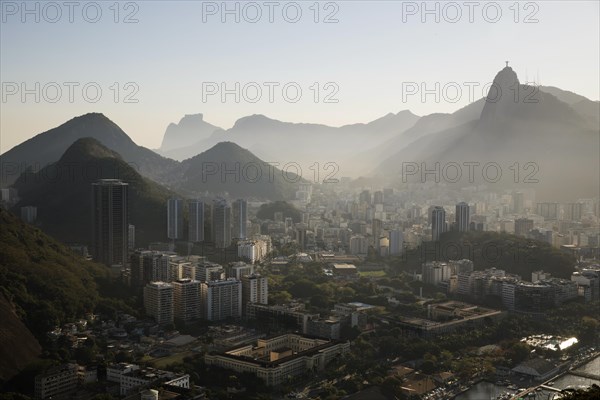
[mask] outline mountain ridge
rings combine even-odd
[[[38,207],[37,220],[43,230],[64,242],[84,242],[89,244],[91,239],[89,225],[81,221],[91,221],[91,184],[99,179],[121,179],[129,184],[130,222],[136,226],[136,240],[140,244],[146,245],[150,242],[166,238],[166,199],[177,194],[140,175],[133,166],[125,162],[118,153],[109,149],[93,138],[82,138],[73,143],[56,163],[47,166],[37,172],[28,172],[21,175],[14,185],[18,191],[20,200],[14,207],[16,211],[23,206],[34,206]],[[151,214],[155,218],[146,218]]]
[[[505,189],[512,187],[534,187],[540,198],[553,199],[564,199],[576,192],[582,197],[597,195],[598,191],[597,172],[600,167],[597,154],[600,130],[591,121],[555,96],[531,86],[520,84],[514,71],[508,67],[498,73],[494,81],[504,96],[497,99],[498,93],[491,86],[480,117],[470,123],[446,129],[421,137],[383,161],[375,170],[376,175],[402,177],[401,167],[406,161],[428,166],[456,164],[460,165],[469,162],[478,162],[480,166],[493,162],[498,164],[504,174],[499,181],[488,180],[480,171],[477,181],[466,181],[464,176],[460,182],[444,182],[455,186],[484,185]],[[524,164],[535,169],[535,180],[524,181],[523,175],[528,176],[523,169]],[[419,173],[409,181],[415,183],[424,180]],[[509,168],[519,164],[520,174],[515,175]],[[513,180],[516,175],[518,181]]]
[[[134,165],[145,175],[157,181],[164,181],[169,179],[171,171],[177,167],[177,161],[163,157],[149,149],[137,145],[118,125],[101,113],[88,113],[73,118],[58,126],[38,134],[0,155],[1,170],[0,183],[3,187],[14,183],[21,173],[30,168],[38,170],[57,161],[67,149],[71,145],[78,139],[89,137],[96,139],[106,147],[118,152],[126,161]]]

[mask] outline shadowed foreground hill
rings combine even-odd
[[[38,229],[25,223],[9,212],[0,208],[0,308],[2,340],[0,340],[0,381],[7,380],[39,355],[41,349],[37,339],[41,342],[45,340],[45,334],[57,325],[95,309],[99,298],[96,281],[108,278],[108,269],[101,265],[87,261],[75,255],[55,239],[48,236]]]
[[[0,294],[0,320],[3,324],[0,328],[0,383],[13,377],[17,372],[25,367],[30,363],[37,359],[41,352],[41,346],[29,330],[17,316],[12,306],[2,294]]]
[[[130,222],[136,226],[136,245],[146,246],[149,242],[163,240],[166,236],[166,203],[168,198],[174,194],[158,184],[142,176],[115,152],[105,147],[95,139],[86,138],[78,140],[70,146],[57,163],[48,166],[36,173],[23,173],[14,186],[18,191],[20,199],[15,211],[24,206],[38,206],[36,223],[47,233],[65,242],[91,243],[91,197],[92,183],[102,178],[114,178],[129,183],[129,202]]]

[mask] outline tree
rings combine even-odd
[[[596,319],[584,316],[579,324],[578,329],[578,336],[582,343],[589,343],[591,344],[598,340],[598,331],[600,327],[600,323]]]
[[[566,389],[561,392],[562,396],[563,394],[562,400],[595,400],[600,398],[600,386],[593,384],[592,386],[586,389],[576,389],[578,390],[570,389]]]
[[[320,294],[320,291],[315,283],[307,279],[300,279],[293,284],[290,288],[289,291],[294,297],[305,298]]]
[[[521,342],[517,342],[508,349],[508,356],[512,361],[514,365],[518,364],[524,361],[528,357],[530,353],[530,347],[526,344]]]
[[[273,293],[269,293],[269,304],[284,304],[289,302],[292,300],[292,296],[289,292],[285,291],[280,291]]]
[[[76,348],[74,356],[78,363],[85,365],[91,364],[95,360],[96,356],[96,353],[94,349],[90,347],[84,346],[83,346]]]
[[[310,302],[311,306],[322,309],[328,309],[330,305],[330,303],[327,297],[319,294],[320,295],[313,295],[311,298]]]
[[[423,373],[429,375],[434,373],[437,367],[433,360],[426,360],[421,364],[420,368]]]

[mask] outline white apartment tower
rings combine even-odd
[[[201,300],[203,317],[207,320],[212,321],[222,320],[228,318],[240,318],[242,315],[242,283],[238,280],[234,278],[230,278],[226,280],[212,281],[201,283]]]
[[[174,319],[185,322],[196,320],[201,317],[201,306],[200,302],[201,298],[200,283],[199,281],[187,278],[189,279],[182,279],[172,282],[174,303]]]
[[[256,273],[251,275],[246,275],[242,277],[242,289],[243,299],[242,304],[244,311],[247,304],[251,303],[268,304],[268,277],[262,277]]]
[[[146,314],[153,317],[158,324],[168,324],[173,322],[174,318],[174,298],[173,287],[171,284],[163,282],[150,282],[144,288],[144,304]]]

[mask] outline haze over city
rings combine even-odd
[[[600,396],[600,1],[113,1],[0,1],[0,400],[202,400],[206,399],[419,400],[596,400]]]

